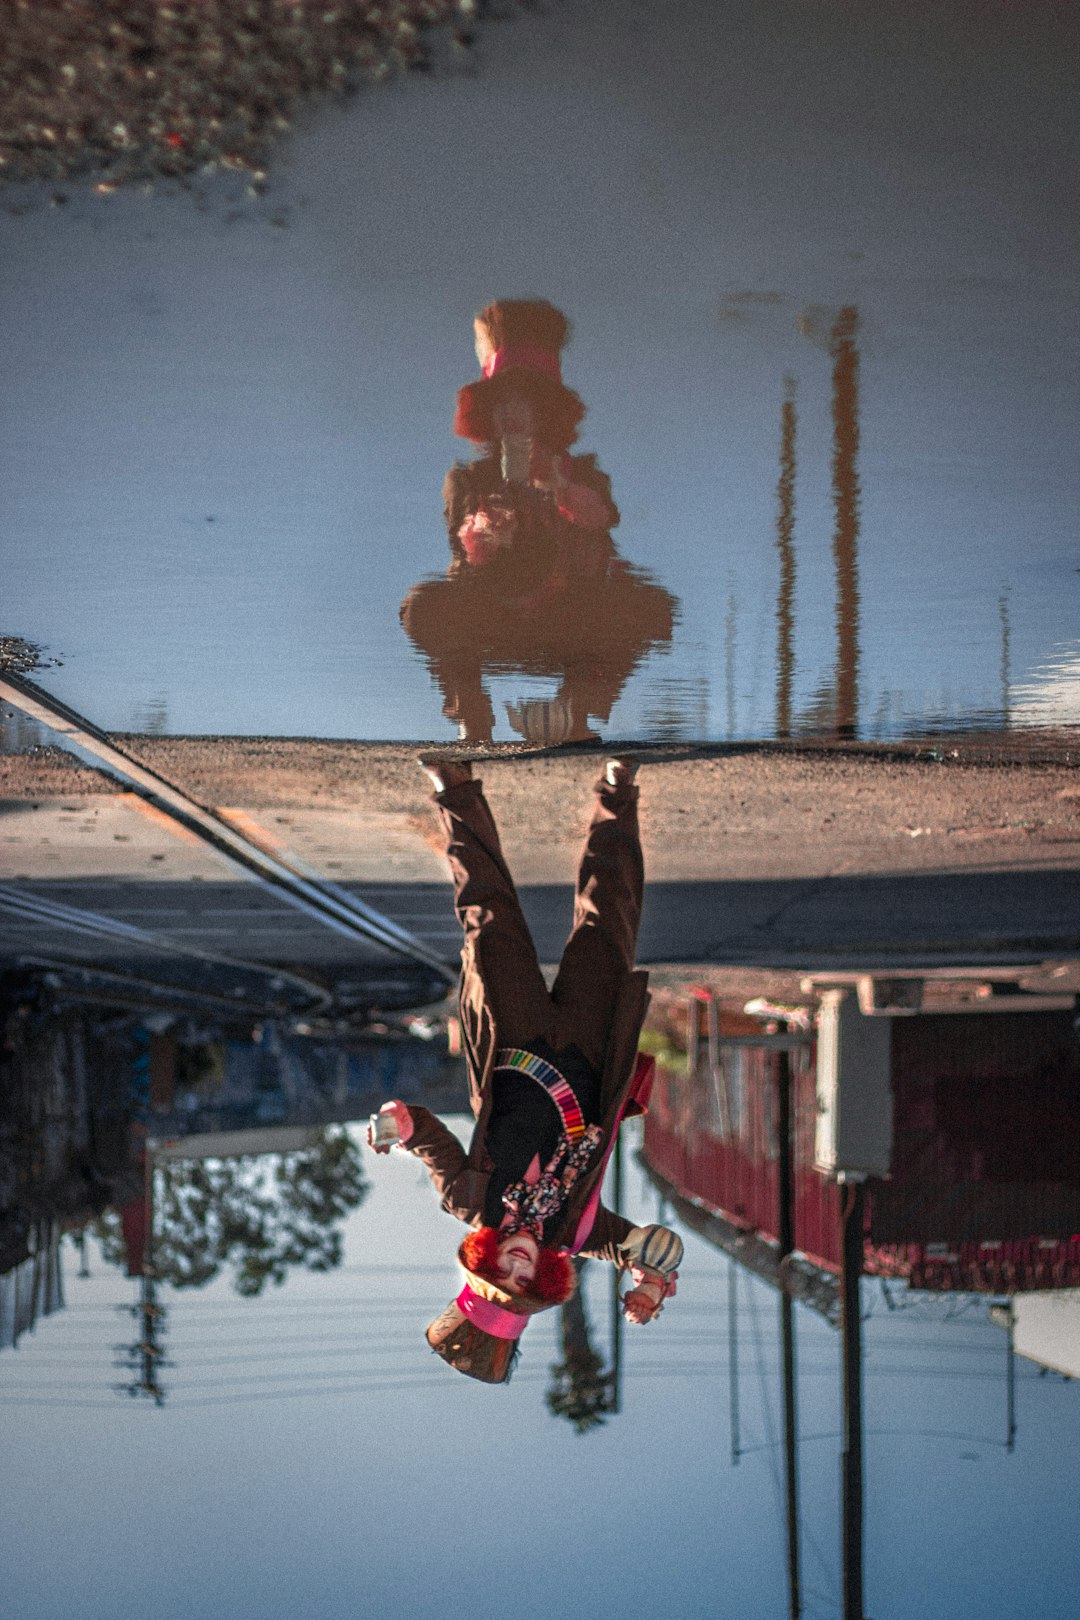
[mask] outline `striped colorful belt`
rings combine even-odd
[[[497,1051],[495,1070],[511,1070],[528,1075],[545,1089],[559,1111],[565,1134],[573,1146],[585,1135],[585,1119],[575,1094],[564,1076],[551,1064],[544,1059],[525,1050],[508,1048]]]

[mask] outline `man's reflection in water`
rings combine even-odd
[[[453,1367],[481,1381],[500,1383],[509,1378],[520,1336],[530,1315],[568,1300],[577,1283],[572,1254],[593,1255],[630,1272],[636,1286],[624,1297],[624,1311],[633,1322],[652,1321],[673,1289],[683,1244],[663,1226],[639,1228],[599,1201],[604,1172],[623,1118],[645,1111],[653,1063],[636,1055],[647,1002],[647,975],[633,967],[643,888],[634,762],[611,759],[595,787],[596,801],[578,874],[574,921],[553,988],[549,993],[482,788],[466,763],[432,759],[426,767],[434,784],[464,936],[460,998],[462,1038],[476,1123],[468,1152],[430,1110],[394,1101],[383,1108],[394,1119],[388,1135],[423,1161],[447,1211],[473,1228],[457,1251],[466,1282],[456,1299],[427,1329],[428,1344]],[[375,1151],[388,1151],[381,1127],[368,1136]]]
[[[452,467],[443,490],[452,561],[445,577],[417,585],[402,604],[402,622],[412,642],[423,652],[444,694],[444,712],[467,742],[490,742],[495,720],[483,673],[509,671],[559,679],[555,699],[507,706],[511,726],[531,743],[556,743],[595,739],[589,716],[605,723],[627,678],[651,648],[670,643],[676,600],[621,558],[609,533],[619,520],[609,481],[592,455],[569,454],[585,409],[576,393],[562,385],[559,358],[570,331],[566,317],[546,301],[494,301],[475,319],[476,351],[484,376],[459,391],[454,431],[485,448],[481,459]]]

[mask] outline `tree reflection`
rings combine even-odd
[[[323,1273],[340,1265],[343,1239],[336,1223],[362,1203],[369,1189],[355,1145],[344,1128],[332,1127],[323,1130],[307,1149],[278,1156],[271,1167],[265,1155],[223,1159],[170,1159],[155,1167],[153,1178],[152,1262],[155,1278],[178,1288],[202,1287],[228,1266],[237,1292],[247,1297],[260,1294],[268,1281],[280,1286],[292,1266]],[[126,1256],[119,1217],[110,1213],[99,1225],[106,1258],[122,1264]]]
[[[578,1288],[560,1310],[562,1360],[551,1365],[552,1383],[546,1395],[547,1408],[556,1416],[566,1418],[580,1435],[604,1424],[609,1413],[613,1411],[613,1373],[604,1369],[603,1359],[592,1346],[582,1284],[588,1262],[577,1258]]]

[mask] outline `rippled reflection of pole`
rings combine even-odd
[[[780,467],[778,490],[777,545],[780,560],[777,611],[777,664],[776,735],[782,738],[790,736],[792,689],[794,664],[793,647],[793,601],[796,569],[794,547],[796,417],[793,379],[787,378],[781,416]]]
[[[858,310],[848,305],[839,311],[830,335],[830,351],[833,361],[833,489],[835,520],[833,549],[837,582],[837,608],[836,729],[839,736],[856,736],[858,703],[859,604],[857,548],[859,529],[859,490],[857,468],[858,441],[858,350],[856,342]]]
[[[726,621],[725,672],[727,723],[727,740],[733,739],[735,732],[735,649],[737,606],[734,592],[729,592]]]

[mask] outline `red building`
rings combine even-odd
[[[867,1179],[865,1270],[908,1280],[913,1287],[1010,1293],[1080,1284],[1080,1052],[1069,1011],[913,1014],[889,1019],[888,1075],[893,1115],[887,1174]],[[778,1097],[783,1058],[778,1051],[726,1042],[748,1038],[748,1020],[720,1015],[709,1050],[697,1050],[685,1066],[661,1060],[644,1137],[644,1162],[661,1189],[739,1232],[775,1244],[779,1225]],[[818,1037],[812,1031],[790,1057],[794,1175],[794,1247],[827,1273],[840,1271],[840,1185],[815,1165],[819,1142]],[[699,1048],[694,1017],[688,1044]]]

